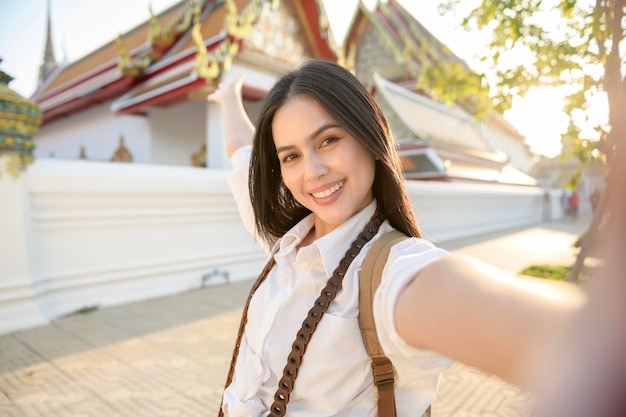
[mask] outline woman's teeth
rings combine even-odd
[[[328,197],[340,189],[344,185],[345,181],[343,181],[324,191],[316,193],[312,193],[312,195],[316,198],[326,198]]]

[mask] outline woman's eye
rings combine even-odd
[[[292,161],[297,158],[297,155],[295,154],[287,154],[283,159],[282,158],[283,162],[288,162]]]
[[[330,144],[338,140],[338,138],[334,137],[329,137],[324,139],[322,142],[322,146],[325,146]]]

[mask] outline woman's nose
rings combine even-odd
[[[305,180],[310,181],[315,181],[329,171],[323,159],[319,157],[320,156],[314,153],[305,157]]]

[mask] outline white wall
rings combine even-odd
[[[202,286],[204,276],[216,270],[228,273],[229,280],[249,279],[261,270],[265,256],[243,227],[226,182],[227,172],[196,168],[42,159],[37,161],[13,184],[5,173],[0,179],[0,201],[11,201],[10,205],[0,204],[0,228],[3,232],[0,260],[0,334],[40,324],[88,306],[103,307],[185,291]],[[207,284],[223,282],[222,274],[210,279]]]
[[[126,146],[132,154],[135,162],[150,163],[150,125],[146,117],[131,115],[115,115],[110,109],[110,101],[70,116],[55,120],[48,124],[45,124],[33,138],[36,145],[34,155],[39,158],[47,158],[52,157],[64,159],[78,159],[81,145],[85,147],[86,153],[89,160],[102,161],[109,161],[113,155],[118,146],[120,134],[124,136]]]
[[[418,221],[424,237],[436,243],[448,240],[476,235],[541,222],[544,218],[544,192],[536,187],[473,183],[447,182],[427,182],[409,181],[407,185]],[[558,202],[556,195],[552,199]],[[560,214],[554,211],[555,217]]]
[[[266,256],[244,229],[226,182],[228,171],[197,168],[50,159],[39,159],[15,182],[5,172],[0,175],[0,305],[0,334],[45,323],[84,307],[103,307],[186,291],[203,285],[203,278],[220,271],[205,284],[223,282],[222,271],[232,280],[249,279],[258,275]],[[544,215],[543,191],[534,187],[411,181],[407,185],[425,237],[436,242],[540,222]],[[557,217],[559,192],[553,195]],[[4,169],[6,157],[0,156],[0,169]]]
[[[200,150],[207,137],[207,101],[196,101],[192,100],[165,108],[153,107],[149,108],[149,118],[152,128],[152,147],[151,162],[155,164],[185,166],[192,166],[191,155]]]

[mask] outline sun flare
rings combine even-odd
[[[558,155],[561,151],[561,134],[565,133],[568,123],[568,116],[562,112],[564,100],[562,91],[552,87],[537,87],[529,90],[523,98],[516,96],[513,101],[513,108],[504,113],[505,118],[516,127],[521,134],[525,136],[526,142],[534,153],[551,157]]]

